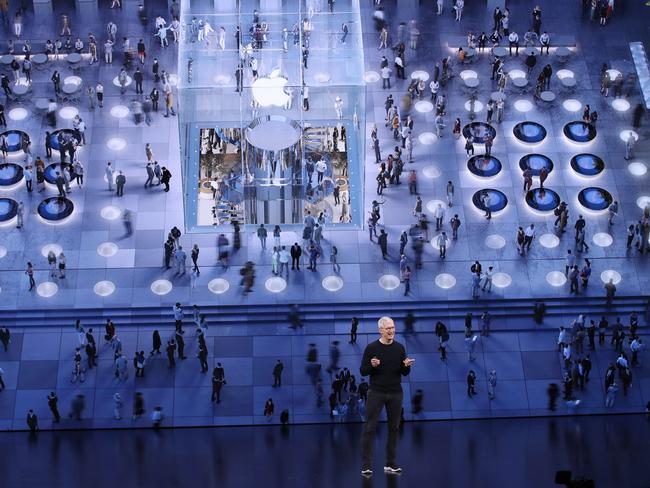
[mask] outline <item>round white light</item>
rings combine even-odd
[[[560,69],[557,73],[557,77],[560,79],[572,77],[574,77],[574,73],[572,70],[566,69]]]
[[[112,81],[115,86],[120,87],[121,87],[120,81],[118,76],[115,76]],[[131,85],[132,81],[132,78],[128,75],[127,74],[125,81],[125,86],[127,86]]]
[[[227,85],[230,81],[232,76],[223,74],[218,74],[220,75],[217,75],[213,78],[216,84],[219,85]]]
[[[435,235],[430,241],[431,246],[435,249],[438,250],[439,250],[438,241],[437,243],[438,237],[438,235]],[[448,249],[452,246],[453,242],[453,241],[450,237],[447,243],[447,249]]]
[[[51,282],[43,282],[38,285],[36,289],[38,295],[42,297],[47,298],[54,296],[58,291],[58,284]]]
[[[609,269],[611,270],[606,270],[602,272],[600,276],[603,283],[607,283],[611,280],[613,280],[613,284],[617,285],[621,282],[622,278],[621,274],[618,271]]]
[[[420,113],[428,113],[432,111],[433,109],[433,105],[432,103],[428,101],[423,100],[415,103],[415,110]]]
[[[94,293],[99,296],[108,296],[114,293],[116,287],[113,282],[107,280],[103,280],[96,283],[93,288]]]
[[[525,113],[531,111],[533,108],[533,103],[528,100],[522,99],[520,99],[516,101],[515,100],[514,107],[518,112]]]
[[[222,294],[226,292],[230,288],[230,284],[226,279],[220,278],[215,278],[208,283],[208,288],[212,293],[217,294]]]
[[[0,259],[5,257],[7,254],[7,248],[3,246],[0,246]]]
[[[624,142],[627,142],[630,136],[634,138],[637,142],[639,138],[638,133],[632,130],[626,129],[627,130],[620,131],[619,135],[620,139]]]
[[[80,85],[82,82],[82,78],[78,76],[74,75],[71,75],[64,78],[63,83],[63,85],[68,84]]]
[[[99,244],[97,248],[97,252],[99,256],[105,257],[109,257],[113,256],[118,253],[119,248],[117,244],[112,242],[104,242]]]
[[[447,207],[444,201],[433,199],[435,200],[431,200],[426,203],[426,208],[430,213],[434,214],[436,209],[437,209],[439,204],[442,205],[443,209]]]
[[[606,71],[610,81],[614,81],[615,79],[621,75],[621,73],[619,70],[615,69],[609,69]]]
[[[117,106],[112,107],[110,111],[111,115],[112,116],[116,118],[124,118],[128,116],[130,111],[128,107],[123,105],[115,105]]]
[[[411,73],[411,79],[416,80],[421,80],[425,81],[425,82],[429,80],[430,76],[427,71],[421,70],[416,70]]]
[[[273,293],[279,293],[286,289],[287,283],[285,279],[280,277],[271,277],[266,280],[265,284],[265,288],[269,291]]]
[[[378,281],[380,287],[385,290],[394,290],[400,286],[400,281],[399,277],[390,274],[386,274],[381,276]]]
[[[110,149],[116,151],[120,151],[124,149],[127,145],[127,143],[125,139],[118,137],[113,137],[115,138],[111,138],[106,142],[106,146]]]
[[[613,237],[608,233],[603,232],[599,232],[594,234],[592,238],[594,244],[600,247],[608,247],[612,245],[613,241]]]
[[[12,109],[8,112],[8,116],[11,120],[16,121],[21,121],[27,118],[29,114],[29,113],[25,108],[21,107],[17,107]]]
[[[582,108],[582,103],[579,101],[575,99],[568,99],[563,102],[563,107],[566,111],[573,112],[577,112],[581,110]]]
[[[522,70],[517,69],[513,69],[508,72],[508,76],[509,75],[511,79],[521,78],[525,78],[526,76],[525,72]]]
[[[343,280],[337,276],[331,275],[325,277],[322,281],[322,285],[324,289],[331,292],[335,292],[339,290],[343,287]]]
[[[120,208],[113,205],[109,205],[102,208],[100,212],[103,219],[110,220],[115,220],[121,216],[122,212]]]
[[[550,271],[546,276],[546,281],[552,286],[557,287],[562,286],[566,283],[567,279],[564,273],[557,271]]]
[[[625,99],[621,98],[617,98],[612,101],[612,106],[615,110],[620,112],[624,112],[630,109],[630,102]]]
[[[506,246],[506,241],[504,237],[500,235],[496,234],[491,234],[486,237],[484,242],[487,247],[491,249],[500,249]]]
[[[492,280],[493,285],[499,288],[504,288],[510,286],[512,282],[512,278],[509,274],[502,272],[494,273]]]
[[[471,78],[478,78],[478,75],[476,71],[472,70],[464,70],[459,73],[459,77],[463,80],[465,80]]]
[[[41,249],[41,253],[43,257],[47,257],[50,251],[54,253],[56,257],[57,256],[63,251],[62,247],[60,245],[52,243],[53,244],[48,244],[44,245]]]
[[[325,83],[331,80],[331,75],[328,73],[324,72],[319,72],[314,75],[314,80],[320,83]]]
[[[434,133],[430,132],[423,132],[418,136],[418,140],[421,144],[425,145],[429,145],[433,144],[437,141],[437,137]]]
[[[435,166],[427,166],[423,168],[422,172],[425,177],[433,179],[437,178],[441,176],[441,171]]]
[[[173,287],[172,283],[168,280],[162,279],[153,281],[150,288],[153,293],[157,295],[166,295],[171,291]]]
[[[546,248],[553,248],[557,247],[560,243],[560,239],[555,235],[553,234],[547,233],[540,236],[539,241],[542,246]]]
[[[436,276],[435,280],[435,284],[440,288],[445,289],[449,289],[456,285],[456,278],[452,275],[448,273],[441,273]]]
[[[642,176],[646,174],[647,172],[647,167],[644,163],[638,162],[633,162],[628,165],[628,169],[631,174],[637,176]]]
[[[650,196],[645,195],[640,197],[636,200],[636,202],[638,207],[642,209],[646,209],[645,208],[649,203],[650,205]]]
[[[66,106],[67,107],[62,107],[59,111],[59,116],[64,119],[67,120],[71,120],[75,118],[79,113],[79,111],[76,107]]]
[[[375,71],[366,71],[364,75],[364,81],[367,83],[374,83],[380,80],[380,74]]]
[[[474,112],[480,112],[484,107],[483,103],[475,99],[474,104]],[[467,112],[471,111],[471,100],[470,102],[469,100],[465,102],[464,107]]]

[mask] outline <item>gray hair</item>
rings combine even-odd
[[[394,326],[394,322],[393,319],[387,316],[382,316],[378,321],[378,328],[381,329],[386,327],[390,325]]]

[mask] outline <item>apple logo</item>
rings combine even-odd
[[[284,87],[289,82],[287,78],[280,76],[280,70],[277,68],[272,70],[268,77],[259,77],[252,85],[252,91],[253,97],[258,104],[263,107],[273,106],[282,107],[288,103],[290,96],[284,91]]]

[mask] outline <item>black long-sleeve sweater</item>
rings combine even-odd
[[[370,377],[370,390],[382,393],[402,392],[400,375],[407,376],[410,372],[410,367],[404,366],[403,362],[406,357],[405,349],[403,345],[395,341],[388,345],[383,344],[378,340],[368,344],[365,349],[360,368],[360,375]],[[380,360],[380,365],[376,367],[371,366],[371,360],[374,356]]]

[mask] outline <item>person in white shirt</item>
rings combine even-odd
[[[456,11],[455,21],[460,21],[462,17],[462,13],[464,6],[464,0],[456,0],[456,4],[455,4],[454,8]]]
[[[453,206],[453,198],[455,190],[454,186],[452,181],[448,181],[446,188],[446,192],[448,204],[449,208]]]
[[[388,66],[385,66],[380,69],[382,81],[382,88],[385,89],[391,89],[390,77],[392,72],[392,71]]]
[[[343,118],[342,114],[342,110],[343,102],[340,96],[337,96],[335,99],[334,106],[338,120]]]
[[[541,48],[541,53],[542,55],[545,47],[548,55],[549,54],[550,44],[550,38],[549,34],[545,31],[541,34],[540,38]]]
[[[448,243],[449,240],[445,232],[443,232],[437,236],[437,245],[439,249],[440,253],[440,258],[444,259],[446,254],[446,247]]]
[[[224,27],[222,26],[219,28],[218,43],[221,50],[225,50],[226,31]]]
[[[435,104],[437,100],[437,97],[439,89],[439,82],[437,81],[433,81],[430,83],[431,97],[431,101]]]
[[[210,23],[206,21],[203,27],[203,37],[206,41],[206,45],[210,45],[209,39],[209,35],[214,32],[214,30],[210,24]]]
[[[513,45],[516,49],[515,55],[518,55],[519,45],[519,38],[518,34],[514,31],[509,34],[508,38],[509,44],[509,55],[512,56],[512,51]]]
[[[316,163],[315,168],[317,172],[318,180],[317,179],[318,184],[322,183],[327,166],[325,162],[321,159]]]
[[[489,266],[487,270],[484,274],[484,283],[481,290],[491,292],[493,273],[494,275],[493,267]]]
[[[524,238],[524,246],[528,252],[529,251],[536,232],[534,226],[535,225],[531,223],[525,230],[524,233],[525,237]]]
[[[443,224],[443,220],[445,216],[445,210],[442,204],[440,202],[435,209],[434,214],[435,219],[436,223],[436,230],[440,230],[441,229]]]
[[[108,188],[109,191],[113,191],[114,175],[114,170],[110,161],[109,161],[105,169],[105,175],[107,180]]]
[[[108,64],[112,64],[113,43],[111,40],[107,40],[105,44],[104,43],[105,57],[105,62]]]
[[[117,30],[117,26],[114,22],[109,22],[107,25],[107,29],[108,39],[112,42],[114,42],[116,38]]]

